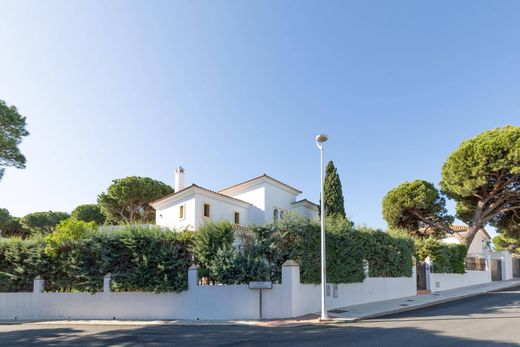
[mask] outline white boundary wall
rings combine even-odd
[[[259,319],[259,290],[252,290],[246,285],[197,286],[197,269],[191,268],[188,275],[189,290],[179,293],[172,293],[110,292],[108,283],[105,279],[104,292],[94,294],[84,293],[49,293],[41,292],[42,284],[40,279],[35,279],[35,289],[33,293],[0,293],[0,319],[131,319],[136,320],[175,319]],[[291,261],[287,261],[282,268],[282,284],[275,284],[272,289],[263,289],[263,318],[289,318],[320,311],[320,286],[300,284],[299,265]],[[415,272],[411,278],[367,278],[363,283],[340,284],[335,288],[330,285],[330,294],[327,298],[328,310],[344,306],[416,295],[416,279]]]
[[[484,271],[475,271],[467,270],[465,274],[437,273],[430,273],[431,292],[433,292],[446,290],[480,284],[491,282],[491,271],[488,270]]]

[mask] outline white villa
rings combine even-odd
[[[309,219],[318,218],[318,205],[305,199],[298,200],[296,198],[303,192],[265,174],[218,191],[213,191],[194,184],[184,187],[184,169],[180,167],[176,169],[175,180],[175,192],[149,204],[156,209],[156,224],[177,230],[184,229],[196,230],[202,224],[207,221],[220,221],[225,220],[238,226],[245,226],[253,224],[260,225],[272,222],[282,217],[287,211],[296,211]]]
[[[483,228],[479,229],[472,242],[468,248],[468,256],[480,256],[485,252],[489,251],[489,242],[491,241],[491,237],[487,231]],[[462,236],[466,233],[469,227],[465,225],[451,225],[451,229],[456,233]],[[442,241],[445,243],[449,244],[451,243],[460,244],[460,241],[454,236],[446,233],[446,237]]]

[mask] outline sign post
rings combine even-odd
[[[259,282],[249,282],[248,287],[249,285],[249,289],[258,289],[259,291],[259,318],[261,319],[263,318],[262,309],[262,290],[265,289],[272,289],[272,282],[268,281],[263,281]]]

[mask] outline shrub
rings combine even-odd
[[[91,228],[93,224],[72,220],[61,223],[57,231],[44,239],[40,237],[23,240],[16,238],[0,240],[0,291],[32,291],[33,278],[41,274],[45,280],[45,290],[50,291],[79,291],[96,292],[101,290],[104,275],[112,273],[112,288],[117,291],[149,291],[160,292],[171,291],[178,292],[187,289],[187,271],[192,262],[192,233],[188,232],[176,233],[156,227],[128,226],[116,231],[103,233]]]
[[[458,244],[446,244],[439,240],[432,237],[424,239],[415,239],[416,253],[417,260],[424,261],[428,256],[433,264],[433,273],[465,273],[465,258],[467,254],[467,250],[466,246]]]
[[[31,292],[33,289],[33,280],[38,276],[48,271],[49,262],[47,257],[44,252],[45,243],[42,237],[35,237],[31,239],[22,239],[13,237],[9,239],[0,239],[0,292]]]
[[[117,291],[129,291],[180,292],[187,289],[188,285],[187,278],[187,272],[192,263],[192,255],[190,251],[193,243],[193,236],[191,232],[173,232],[157,227],[140,227],[131,225],[117,232],[113,232],[103,236],[101,241],[102,247],[101,251],[103,262],[102,266],[103,272],[112,274],[112,288]]]
[[[233,226],[227,222],[222,222],[214,223],[208,222],[201,226],[197,231],[194,238],[194,242],[193,251],[196,263],[199,265],[199,277],[207,277],[210,281],[215,282],[210,271],[210,267],[215,267],[214,263],[216,259],[217,254],[220,249],[232,247],[234,240],[234,235]]]
[[[79,240],[87,237],[98,229],[95,222],[86,222],[72,218],[70,218],[60,222],[56,227],[55,231],[45,237],[45,241],[46,245],[45,249],[45,253],[54,258],[60,250],[63,251],[63,245],[75,240]]]

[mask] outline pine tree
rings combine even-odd
[[[340,217],[346,218],[346,215],[344,205],[344,201],[341,182],[337,170],[332,161],[329,161],[325,170],[324,187],[325,201],[324,212],[326,217]]]

